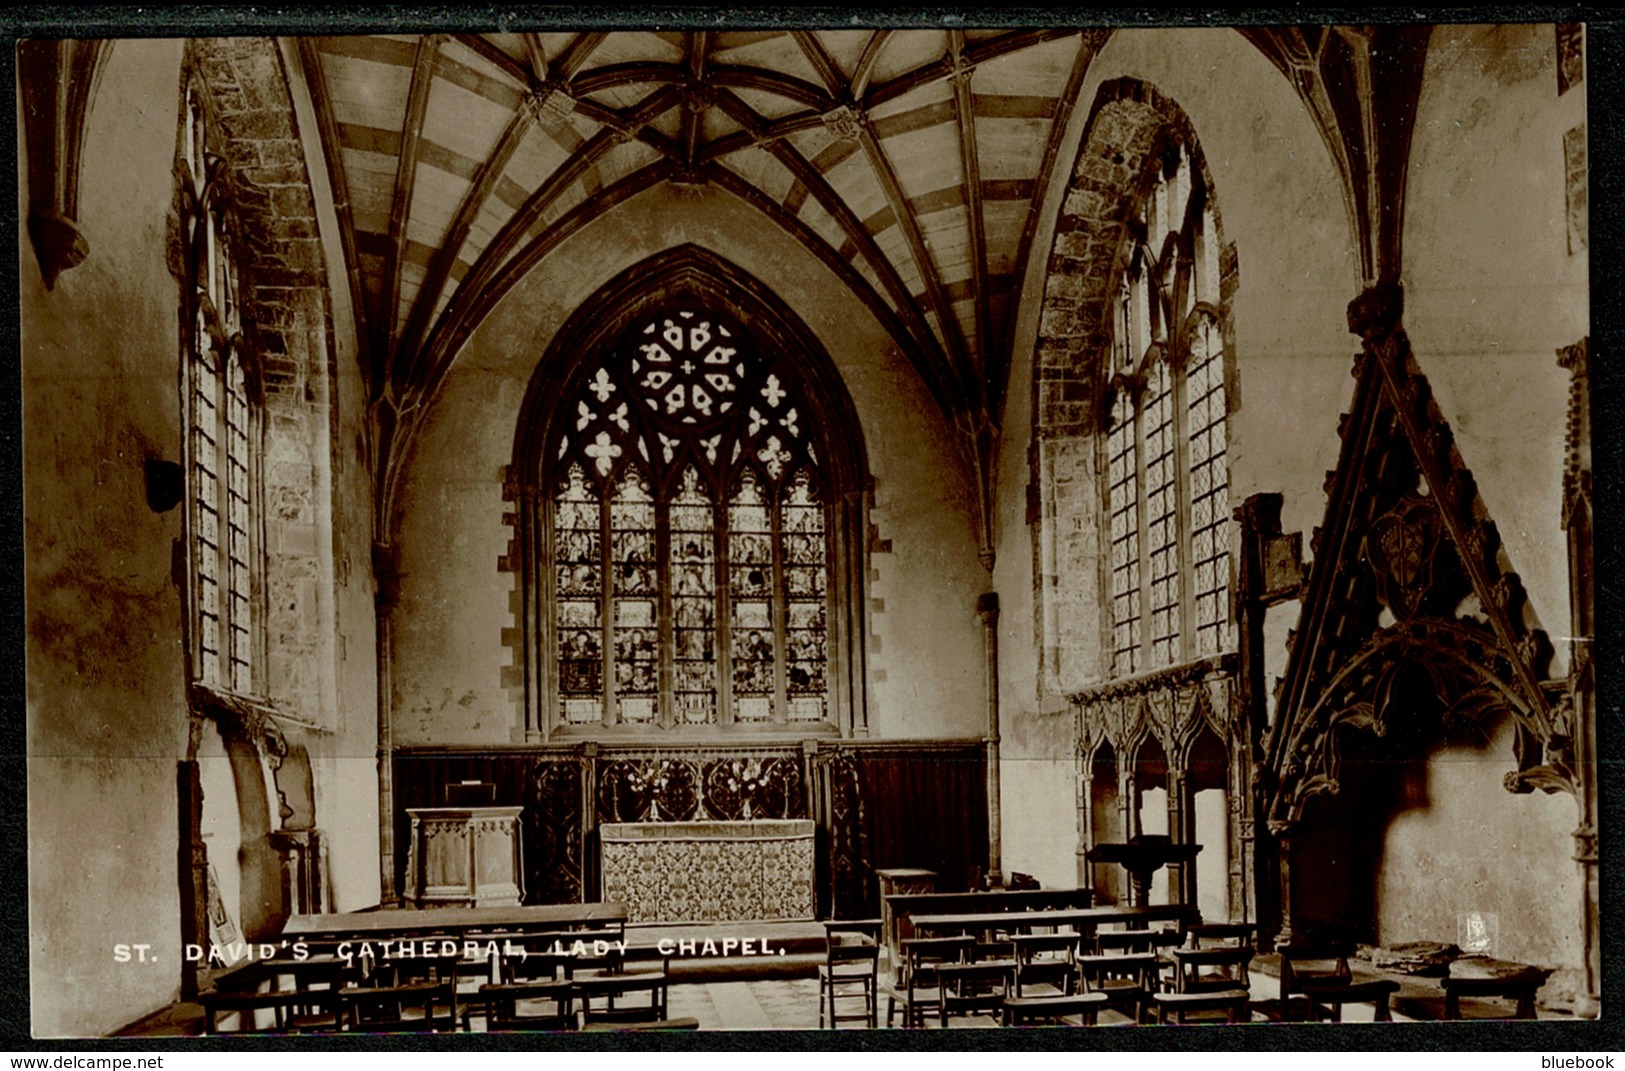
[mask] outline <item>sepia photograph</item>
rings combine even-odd
[[[383,1033],[451,1049],[500,1032],[517,1045],[628,1045],[673,1030],[806,1047],[918,1047],[921,1030],[966,1029],[921,1047],[1422,1047],[1429,1028],[1467,1049],[1553,1042],[1605,1047],[1602,812],[1594,617],[1588,25],[1582,21],[1124,23],[1070,11],[832,15],[535,10],[277,24],[15,23],[22,672],[26,726],[26,978],[12,979],[31,1037],[206,1044],[216,1034],[294,1037],[312,1049]]]

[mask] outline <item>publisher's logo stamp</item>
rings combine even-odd
[[[1458,914],[1458,947],[1467,955],[1495,956],[1498,944],[1499,932],[1498,916],[1492,913],[1474,911]]]

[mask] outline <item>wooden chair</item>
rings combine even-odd
[[[316,1033],[335,1032],[340,1029],[337,989],[324,988],[256,991],[211,991],[200,994],[198,999],[204,1010],[204,1033],[210,1035],[225,1033]],[[222,1029],[221,1016],[236,1014],[235,1029]]]
[[[1196,1021],[1209,1022],[1215,1014],[1223,1015],[1223,1021],[1232,1024],[1250,1021],[1249,992],[1245,988],[1191,993],[1157,993],[1152,998],[1158,1013],[1158,1023],[1167,1024],[1171,1018],[1181,1024],[1191,1021],[1191,1016],[1202,1016]]]
[[[669,986],[666,971],[626,972],[578,977],[571,983],[580,1002],[579,1025],[610,1024],[659,1023],[667,1021]],[[603,1006],[595,1008],[592,1001],[601,997],[604,1001]]]
[[[1175,991],[1181,993],[1198,993],[1250,988],[1248,969],[1254,954],[1251,945],[1200,948],[1184,947],[1171,949],[1168,954],[1175,964]]]
[[[1108,1006],[1141,1023],[1147,1021],[1151,1006],[1151,997],[1161,989],[1159,982],[1163,962],[1154,951],[1082,955],[1077,958],[1080,991],[1100,993]]]
[[[1390,999],[1399,989],[1399,983],[1379,978],[1356,983],[1348,962],[1351,947],[1345,942],[1326,942],[1315,944],[1296,942],[1276,949],[1281,958],[1279,998],[1282,1021],[1294,1021],[1297,1017],[1296,1008],[1302,1007],[1309,1022],[1324,1019],[1341,1022],[1343,1005],[1351,1003],[1371,1003],[1374,1007],[1374,1022],[1392,1022]],[[1303,1001],[1294,1000],[1301,994]]]
[[[986,1013],[1002,1020],[1002,1007],[1010,990],[1016,964],[1013,959],[989,959],[964,963],[941,964],[937,968],[939,1025],[947,1027],[951,1017]]]
[[[1190,1022],[1193,1015],[1200,1017],[1198,1021],[1209,1021],[1221,1014],[1226,1022],[1234,1023],[1250,1021],[1250,982],[1248,970],[1254,950],[1248,945],[1201,948],[1183,947],[1171,949],[1169,953],[1175,965],[1175,992],[1154,993],[1152,1000],[1158,1011],[1158,1022],[1167,1023],[1171,1015],[1180,1023]]]
[[[880,919],[862,920],[829,920],[824,923],[826,934],[826,955],[818,970],[820,993],[820,1028],[838,1029],[839,1023],[860,1021],[870,1028],[876,1027],[878,1000],[878,974],[879,938],[882,924]],[[840,1014],[840,1001],[862,1001],[862,1011],[858,1014]]]
[[[616,1023],[659,1022],[667,1019],[669,958],[663,958],[658,969],[628,970],[625,956],[618,946],[612,946],[604,957],[570,955],[571,962],[568,966],[579,1002],[582,1022]],[[604,1002],[602,1007],[594,1008],[593,1001],[601,997]]]
[[[456,1029],[457,1019],[454,981],[449,977],[444,979],[369,986],[350,986],[340,990],[338,997],[341,1021],[345,1030],[367,1032],[450,1032]]]
[[[461,956],[402,957],[379,964],[376,970],[359,984],[346,986],[338,992],[339,1012],[345,1030],[373,1032],[451,1032],[456,1030],[460,1019],[457,986],[457,966]]]
[[[1441,980],[1444,996],[1444,1019],[1487,1018],[1536,1019],[1536,994],[1552,973],[1550,969],[1477,957],[1467,957],[1451,963],[1447,976]],[[1463,1016],[1462,998],[1475,1001],[1481,1011],[1485,1000],[1497,1001],[1489,1007],[1492,1015]],[[1506,1011],[1505,1002],[1512,1003],[1510,1014],[1500,1014]]]
[[[1013,997],[1066,995],[1076,991],[1076,953],[1080,936],[1076,934],[1042,934],[1038,935],[1016,935],[1011,942],[1016,967],[1013,977]]]
[[[484,1008],[484,1023],[487,1032],[540,1031],[571,1030],[577,1025],[574,1009],[574,986],[570,980],[486,984],[479,987],[478,997]]]
[[[1069,1025],[1066,1020],[1076,1015],[1079,1019],[1079,1025],[1095,1026],[1099,1010],[1108,1005],[1108,996],[1102,992],[1081,992],[1038,997],[1007,996],[1001,1007],[1002,1026],[1026,1026],[1041,1023],[1056,1025]]]
[[[937,970],[944,965],[968,962],[975,942],[971,936],[939,938],[911,938],[900,941],[902,959],[900,980],[887,981],[888,1005],[887,1026],[890,1027],[898,1004],[902,1004],[904,1028],[923,1027],[926,1008],[936,1009],[939,1002]]]

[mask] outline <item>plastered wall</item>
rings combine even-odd
[[[179,923],[175,765],[187,745],[179,598],[170,578],[171,542],[180,536],[180,512],[155,514],[146,507],[142,460],[179,456],[178,285],[162,266],[179,100],[179,43],[127,42],[114,47],[100,85],[99,101],[140,100],[143,106],[92,109],[86,133],[87,160],[121,159],[120,168],[88,168],[82,179],[80,220],[93,254],[46,291],[25,231],[18,252],[21,303],[29,788],[29,914],[33,1029],[47,1035],[99,1032],[162,1004],[176,991]],[[113,945],[147,943],[170,952],[168,964],[114,963]]]

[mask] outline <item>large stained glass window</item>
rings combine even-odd
[[[1232,646],[1229,599],[1230,583],[1225,374],[1217,229],[1214,211],[1200,170],[1185,147],[1175,144],[1162,155],[1138,214],[1126,230],[1130,237],[1114,314],[1106,440],[1107,498],[1111,552],[1110,583],[1112,673],[1121,676],[1219,653]]]
[[[649,728],[784,726],[829,721],[828,605],[830,564],[823,473],[803,394],[792,370],[754,351],[739,326],[712,312],[687,308],[650,314],[580,372],[564,396],[569,420],[557,421],[550,465],[552,591],[546,640],[556,725]]]

